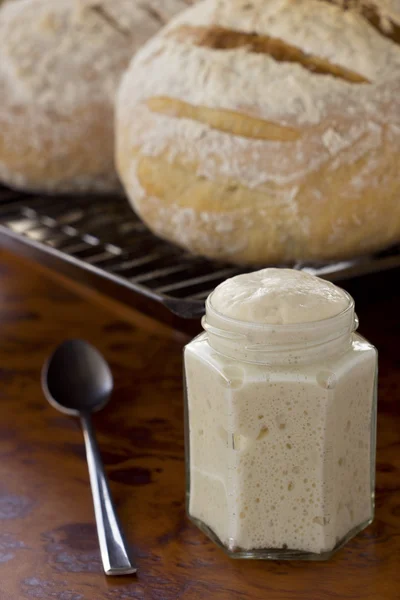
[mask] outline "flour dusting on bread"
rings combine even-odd
[[[113,137],[114,99],[121,76],[136,50],[174,15],[191,3],[185,0],[58,0],[16,0],[3,5],[0,14],[0,126],[2,133],[0,144],[0,179],[18,187],[56,192],[93,190],[102,191],[120,190],[113,162]]]
[[[376,23],[357,10],[343,8],[323,0],[206,0],[178,16],[138,52],[122,81],[117,104],[117,162],[123,183],[134,206],[156,233],[201,254],[241,262],[260,263],[271,260],[330,259],[376,249],[400,238],[400,172],[396,166],[400,153],[400,137],[393,133],[400,125],[400,44],[380,31]],[[381,215],[383,206],[393,213],[388,226]],[[242,234],[248,239],[243,250],[237,251],[237,240]],[[229,223],[224,234],[217,230],[217,220]],[[257,136],[256,121],[262,134]]]

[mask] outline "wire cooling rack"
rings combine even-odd
[[[204,311],[204,303],[208,294],[224,279],[246,271],[245,269],[218,263],[194,256],[171,244],[163,241],[153,235],[132,211],[125,198],[116,196],[52,196],[25,194],[0,186],[0,244],[95,287],[156,317],[171,322],[171,315],[183,319],[198,318]],[[400,266],[400,245],[378,254],[350,261],[320,265],[312,264],[296,264],[295,268],[302,269],[333,281],[337,281]]]

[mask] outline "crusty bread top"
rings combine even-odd
[[[1,5],[0,16],[0,155],[0,178],[4,181],[25,189],[45,189],[52,192],[97,190],[106,191],[118,189],[117,177],[113,165],[113,115],[115,94],[121,75],[138,47],[161,28],[168,19],[191,3],[191,0],[12,0]]]
[[[2,94],[3,105],[33,103],[37,106],[50,106],[61,113],[69,113],[72,107],[81,102],[90,102],[91,93],[96,100],[103,97],[113,99],[122,70],[128,63],[134,51],[180,10],[191,4],[190,0],[68,0],[21,0],[3,5],[0,17],[0,87]]]
[[[139,51],[123,79],[119,94],[118,115],[129,130],[126,134],[145,156],[185,154],[188,162],[200,159],[204,174],[213,180],[220,172],[252,188],[268,181],[279,186],[297,182],[306,174],[337,157],[336,161],[352,163],[371,149],[372,154],[382,145],[384,136],[399,140],[400,128],[400,45],[389,36],[385,36],[363,16],[352,10],[347,11],[324,0],[205,0],[173,19],[169,25]],[[232,111],[231,124],[224,135],[210,124],[221,118],[214,111]],[[244,116],[258,120],[254,128],[248,120],[245,131],[234,129],[243,124]],[[152,123],[158,126],[146,127],[147,113]],[[234,113],[239,111],[243,118],[234,120]],[[262,131],[258,139],[254,139],[253,131]],[[234,151],[242,160],[233,160]]]
[[[137,98],[156,94],[174,96],[200,104],[206,99],[208,105],[237,108],[238,105],[258,107],[265,112],[265,118],[294,118],[297,122],[319,122],[333,97],[342,101],[349,100],[348,111],[354,110],[353,104],[376,96],[391,81],[397,83],[400,78],[400,41],[386,37],[363,16],[352,10],[346,11],[323,0],[206,0],[175,18],[156,39],[145,46],[137,57],[137,64],[145,63],[157,54],[157,64],[164,76],[159,78],[146,77],[145,70],[136,69],[135,77],[143,75],[143,79],[136,87]],[[282,44],[282,57],[276,56],[270,48],[255,47],[251,35]],[[314,63],[326,61],[325,77],[317,76],[317,69],[305,68],[303,57]],[[232,81],[238,81],[238,74],[242,85],[240,90]],[[201,77],[205,78],[205,86],[198,85]],[[294,49],[301,58],[291,58]],[[353,74],[356,85],[345,74]],[[335,74],[335,68],[344,72]]]

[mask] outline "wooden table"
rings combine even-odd
[[[260,600],[329,599],[398,600],[400,596],[400,296],[389,286],[400,273],[365,278],[347,287],[356,298],[362,332],[380,349],[377,497],[376,519],[371,526],[326,563],[231,561],[186,519],[184,505],[184,456],[182,406],[181,355],[186,338],[134,312],[93,294],[83,295],[24,262],[0,251],[0,390],[2,411],[0,418],[0,600],[203,600]],[[101,449],[120,514],[139,567],[138,576],[107,579],[102,575],[81,433],[77,422],[56,412],[43,400],[39,380],[41,364],[54,347],[66,337],[81,336],[97,346],[111,363],[116,385],[113,403],[95,418]]]

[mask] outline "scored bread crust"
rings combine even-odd
[[[121,189],[114,166],[114,133],[113,129],[115,93],[121,76],[135,51],[174,15],[191,3],[189,0],[41,0],[17,0],[1,5],[0,19],[0,181],[23,189],[53,192],[83,192],[88,190],[107,192]]]
[[[116,122],[116,166],[133,207],[155,233],[197,254],[241,264],[260,264],[309,260],[328,260],[364,254],[400,241],[400,37],[397,22],[368,8],[368,13],[346,10],[326,0],[208,0],[182,13],[139,51],[122,79],[117,99]]]

